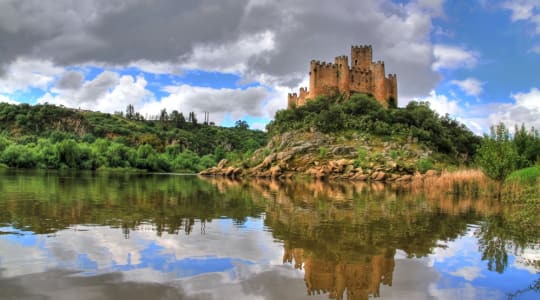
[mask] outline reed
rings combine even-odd
[[[491,181],[489,181],[482,171],[474,169],[463,169],[465,170],[450,171],[443,171],[440,175],[423,177],[418,176],[413,180],[412,185],[413,189],[420,189],[429,197],[433,195],[450,194],[458,196],[468,195],[469,196],[477,196],[482,191],[491,190],[492,186]]]

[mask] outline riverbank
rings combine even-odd
[[[439,175],[444,168],[450,165],[447,157],[434,152],[426,146],[414,139],[404,139],[400,137],[381,137],[353,132],[326,134],[315,131],[310,132],[294,131],[274,136],[266,146],[255,151],[249,159],[242,161],[235,161],[221,160],[217,166],[204,170],[199,174],[209,176],[284,178],[299,177],[310,177],[320,179],[389,182],[408,182],[420,177],[427,177]]]

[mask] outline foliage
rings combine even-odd
[[[237,122],[236,127],[228,128],[198,123],[195,113],[190,112],[188,121],[182,113],[175,110],[169,113],[163,108],[159,116],[151,117],[147,120],[134,110],[133,105],[128,105],[125,112],[114,115],[66,108],[45,104],[31,106],[26,104],[14,105],[0,102],[0,163],[9,167],[25,168],[57,169],[62,168],[95,170],[106,168],[133,168],[154,171],[172,171],[195,172],[216,164],[219,160],[232,153],[238,153],[238,158],[266,144],[267,136],[264,132],[250,129],[245,121]]]
[[[510,183],[527,184],[533,184],[540,183],[540,165],[535,166],[517,170],[515,171],[510,174],[506,180],[506,181]]]
[[[490,135],[485,135],[479,148],[476,158],[478,164],[487,176],[495,180],[502,181],[514,170],[516,169],[519,156],[515,146],[511,139],[509,131],[503,123],[501,123],[495,127],[492,126],[490,130]]]
[[[420,173],[424,173],[429,170],[433,168],[433,164],[431,160],[429,159],[419,159],[416,164],[417,168]]]
[[[328,152],[328,148],[324,147],[320,147],[319,150],[319,158],[325,158]]]
[[[447,155],[455,160],[461,160],[467,162],[472,158],[481,139],[475,135],[462,124],[452,119],[447,115],[441,117],[429,107],[429,103],[412,101],[404,108],[397,108],[385,109],[373,96],[362,94],[354,94],[346,101],[339,101],[339,97],[319,97],[299,107],[278,111],[273,121],[266,127],[271,136],[293,130],[306,130],[315,129],[325,133],[355,130],[379,136],[393,135],[416,140],[427,145],[434,150]]]

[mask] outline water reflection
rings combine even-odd
[[[507,216],[513,212],[496,201],[478,196],[468,197],[441,194],[436,197],[412,190],[360,183],[331,184],[319,182],[236,181],[160,175],[110,175],[43,173],[34,174],[9,172],[0,175],[0,289],[11,286],[12,295],[26,296],[22,291],[32,291],[31,295],[55,297],[59,291],[47,289],[33,291],[40,274],[57,274],[77,290],[97,287],[103,297],[111,297],[101,280],[109,275],[116,284],[113,289],[120,298],[130,296],[121,282],[137,282],[147,286],[163,285],[166,293],[156,293],[157,298],[252,298],[258,296],[270,299],[317,297],[337,299],[398,298],[485,298],[504,298],[515,294],[524,299],[537,297],[534,287],[538,281],[539,261],[539,230],[525,230]],[[74,271],[92,281],[70,279]]]

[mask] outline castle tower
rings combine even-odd
[[[334,63],[330,63],[313,60],[310,62],[309,83],[309,89],[305,88],[301,88],[299,94],[293,93],[289,94],[288,99],[288,108],[302,106],[310,99],[314,99],[318,96],[330,96],[341,94],[347,99],[351,93],[364,93],[373,95],[383,106],[387,108],[397,104],[398,91],[397,90],[397,78],[395,74],[390,74],[386,78],[384,62],[380,61],[376,62],[372,61],[372,46],[351,46],[351,65],[349,65],[347,56],[337,56]]]
[[[389,86],[390,84],[389,93],[389,98],[391,97],[395,103],[393,103],[396,107],[397,105],[397,99],[398,95],[397,90],[397,78],[396,74],[389,74],[388,76]]]
[[[316,93],[317,88],[318,84],[318,76],[317,72],[319,71],[318,68],[320,64],[318,61],[312,60],[310,63],[310,69],[309,76],[310,74],[309,87],[309,98],[314,99],[317,94]]]
[[[372,48],[369,44],[365,46],[352,46],[351,49],[351,62],[352,68],[367,69],[369,69],[372,62]]]
[[[387,103],[388,97],[388,83],[385,74],[385,69],[384,62],[380,61],[371,64],[371,69],[373,76],[373,89],[372,93],[377,100],[386,108],[388,108],[388,101]]]
[[[347,97],[350,93],[350,75],[348,61],[348,57],[346,56],[339,56],[335,58],[335,64],[337,67],[337,71],[338,89],[339,93],[346,94]]]

